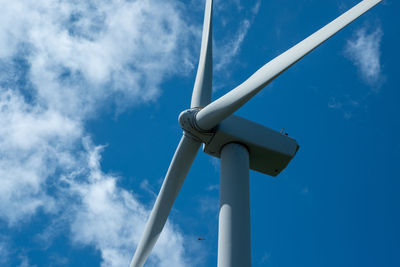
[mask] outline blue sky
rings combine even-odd
[[[0,266],[128,266],[181,134],[177,118],[180,112],[189,107],[199,52],[204,0],[88,1],[1,1],[0,28]],[[274,178],[251,171],[252,266],[284,267],[289,266],[399,266],[400,236],[400,172],[398,166],[400,159],[399,79],[398,70],[399,23],[395,12],[400,9],[398,1],[385,0],[287,71],[244,106],[237,114],[277,130],[284,129],[300,143],[300,150],[284,172]],[[360,1],[352,0],[290,0],[272,1],[214,0],[214,99],[231,90],[267,62],[323,26]],[[217,252],[219,161],[199,152],[172,211],[168,223],[146,266],[216,266]]]

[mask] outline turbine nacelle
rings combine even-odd
[[[238,116],[232,115],[227,118],[211,130],[205,131],[200,129],[196,123],[196,114],[201,109],[196,108],[183,111],[179,117],[179,121],[182,128],[188,135],[203,143],[203,151],[208,154],[215,157],[220,157],[222,148],[226,145],[232,143],[238,143],[246,147],[249,152],[249,159],[250,169],[272,176],[277,176],[288,164],[295,155],[299,148],[296,140],[284,134]]]
[[[211,141],[203,146],[203,151],[215,157],[220,157],[223,146],[230,143],[238,143],[246,147],[249,153],[249,165],[250,169],[272,176],[277,176],[287,166],[298,150],[299,146],[296,140],[286,135],[246,119],[235,115],[231,115],[217,126],[216,131]]]

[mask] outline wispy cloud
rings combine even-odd
[[[236,32],[231,38],[228,42],[222,44],[222,46],[216,46],[217,51],[215,54],[217,55],[216,59],[215,70],[220,71],[230,64],[235,57],[237,56],[240,51],[243,42],[247,34],[256,15],[258,14],[261,3],[261,0],[258,0],[252,8],[251,8],[249,17],[241,21],[239,26]]]
[[[141,189],[147,193],[153,198],[156,199],[157,195],[157,193],[156,193],[147,179],[145,179],[141,182],[140,187]]]
[[[219,71],[228,65],[234,58],[238,53],[240,50],[243,41],[250,27],[250,21],[246,19],[242,21],[240,26],[236,34],[231,41],[226,44],[222,49],[223,50],[218,52],[218,54],[222,56],[220,56],[216,65],[215,68],[216,71]]]
[[[218,191],[219,189],[219,184],[214,184],[210,185],[205,189],[210,192],[214,191]]]
[[[0,237],[0,264],[6,264],[7,260],[8,262],[9,253],[8,249],[7,242],[4,241],[2,237]]]
[[[217,197],[211,196],[206,196],[199,199],[199,209],[202,215],[210,216],[212,214],[216,216],[218,216],[219,203],[219,199]]]
[[[381,54],[381,45],[383,34],[381,27],[371,28],[370,26],[366,26],[355,31],[352,38],[347,41],[344,50],[344,55],[356,66],[362,80],[364,82],[371,88],[357,93],[349,90],[344,96],[333,96],[329,99],[328,108],[338,110],[342,112],[345,119],[349,119],[353,118],[360,107],[365,107],[367,98],[377,92],[384,81],[384,74],[382,73]]]
[[[307,195],[311,192],[310,191],[309,187],[305,187],[301,190],[301,194],[303,195]]]
[[[264,253],[264,254],[260,260],[260,262],[263,266],[264,265],[270,264],[271,254],[272,253]]]
[[[218,172],[220,167],[220,159],[216,157],[211,157],[209,160],[209,161],[214,168],[215,171]]]
[[[381,64],[380,59],[381,53],[380,48],[383,32],[381,28],[379,27],[371,31],[364,27],[356,31],[355,35],[353,39],[347,41],[345,52],[348,58],[357,66],[362,77],[368,84],[372,85],[376,85],[381,79],[382,72],[381,71]]]
[[[22,256],[21,259],[21,263],[17,266],[20,267],[37,267],[37,265],[31,265],[29,262],[29,260],[26,256]]]
[[[353,110],[360,107],[360,100],[357,100],[351,99],[347,94],[345,100],[339,100],[335,97],[331,97],[328,103],[328,108],[342,111],[345,119],[349,119],[353,117]]]

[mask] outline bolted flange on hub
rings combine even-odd
[[[180,113],[178,120],[181,127],[184,131],[187,134],[201,142],[206,144],[209,143],[212,138],[215,134],[215,132],[213,129],[209,131],[205,131],[201,129],[197,126],[195,117],[197,113],[200,109],[198,108],[192,108],[190,109],[184,110],[184,111]]]

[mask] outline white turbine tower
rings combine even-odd
[[[179,122],[183,130],[183,135],[174,155],[148,221],[141,240],[133,257],[130,267],[142,267],[155,244],[165,224],[170,211],[200,146],[203,142],[203,151],[213,156],[221,158],[220,207],[219,215],[218,262],[218,267],[244,267],[251,266],[250,240],[249,179],[249,168],[273,176],[278,175],[288,164],[295,155],[299,147],[295,140],[283,134],[232,114],[237,110],[274,79],[333,35],[383,0],[364,0],[324,27],[266,64],[240,85],[225,95],[211,103],[212,83],[212,0],[206,0],[205,12],[200,57],[190,108],[182,112],[179,117]]]

